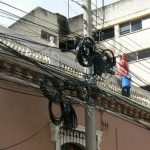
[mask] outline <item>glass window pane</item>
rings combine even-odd
[[[136,61],[137,59],[137,53],[136,52],[134,53],[127,54],[127,58],[128,62]]]
[[[142,25],[141,18],[140,20],[132,21],[131,24],[131,30],[132,32],[135,31],[142,29]]]
[[[120,34],[123,35],[123,34],[130,33],[130,23],[124,23],[126,24],[122,24],[120,27]]]
[[[148,50],[143,50],[138,52],[138,59],[143,59],[149,57],[150,57],[150,49],[146,49]]]
[[[109,39],[114,37],[114,27],[106,29],[105,29],[101,31],[100,32],[100,38],[101,42],[103,40]]]

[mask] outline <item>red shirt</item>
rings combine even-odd
[[[119,63],[119,72],[120,76],[123,76],[128,75],[128,69],[129,71],[128,66],[128,62],[125,60],[121,60]]]

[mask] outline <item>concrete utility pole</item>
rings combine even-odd
[[[88,104],[86,108],[85,106],[85,124],[86,140],[86,150],[95,150],[97,149],[96,140],[96,119],[95,108],[94,106],[90,106]],[[85,38],[86,36],[88,37],[92,37],[92,25],[91,8],[91,0],[83,0],[83,16],[84,30],[84,34]],[[85,68],[85,71],[89,76],[93,73],[92,72],[91,68]]]

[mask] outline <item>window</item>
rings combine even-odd
[[[107,39],[115,37],[114,36],[114,27],[110,28],[100,31],[102,32],[102,36],[101,40],[106,40]]]
[[[140,20],[132,21],[131,24],[131,30],[132,32],[142,29],[142,23],[141,18]]]
[[[145,49],[147,50],[138,51],[138,59],[142,59],[150,57],[150,49]]]
[[[142,19],[139,19],[137,20],[125,23],[120,25],[120,34],[122,35],[132,32],[137,31],[141,29],[142,29]]]
[[[124,24],[123,24],[120,26],[120,30],[121,34],[120,32],[121,36],[123,34],[130,33],[130,23],[126,23]]]
[[[49,39],[50,36],[53,36],[55,40],[56,38],[57,37],[43,30],[41,30],[41,38],[47,41],[51,41]]]
[[[127,58],[128,62],[136,61],[138,57],[137,58],[137,53],[135,52],[136,53],[131,53],[127,55],[128,57]]]
[[[114,27],[110,27],[112,28],[109,28],[99,31],[93,33],[93,37],[95,41],[101,41],[115,37],[114,36]]]
[[[128,62],[136,61],[142,59],[150,57],[150,49],[147,49],[143,50],[131,53],[127,54],[128,58]]]

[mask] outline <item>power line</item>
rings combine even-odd
[[[33,15],[25,11],[11,5],[7,3],[0,1],[0,3],[1,3],[15,9],[26,14],[28,14],[33,17],[37,18],[47,23],[51,23],[50,24],[58,27],[60,26],[57,26],[57,25],[50,22],[39,17]]]
[[[41,128],[30,136],[21,141],[9,146],[2,148],[0,148],[0,150],[5,150],[15,147],[28,141],[39,134],[46,128],[49,126],[50,122],[47,123]]]
[[[56,59],[55,61],[57,61]],[[50,58],[51,58],[51,57],[50,56]],[[52,59],[53,59],[53,58],[52,57]]]
[[[121,44],[113,39],[112,40],[116,42],[125,48],[133,53],[134,53],[134,52],[130,50],[126,47]],[[104,17],[103,15],[103,19],[102,19],[98,16],[93,13],[93,14],[101,20],[103,21],[103,25],[104,23]],[[148,67],[144,65],[139,62],[139,63],[147,68],[147,69],[150,69],[150,68],[148,68]],[[80,4],[73,0],[72,1],[74,2],[79,5],[80,5]],[[115,31],[119,32],[116,28]],[[104,6],[104,1],[103,3],[103,8]],[[92,3],[94,6],[96,5]],[[137,44],[135,41],[133,42]],[[106,23],[109,25],[111,24]],[[127,37],[126,34],[125,36]],[[104,14],[104,12],[102,13]],[[131,40],[131,39],[130,38],[130,40]],[[133,40],[132,39],[132,41],[133,41]],[[116,48],[116,47],[115,46],[115,48]],[[142,48],[142,47],[141,46],[141,48]],[[148,63],[149,63],[149,62],[148,61]]]
[[[47,23],[48,23],[60,28],[60,29],[64,30],[66,29],[61,26],[59,26],[50,22],[39,17],[35,16],[30,13],[24,11],[20,9],[8,4],[1,1],[0,2],[0,3],[4,4],[15,9],[20,11],[28,15],[39,19],[46,22]],[[18,16],[18,17],[22,20],[26,20],[27,19],[21,18]],[[76,34],[78,36],[75,32],[71,32],[72,34]],[[2,10],[6,12],[8,11]],[[11,14],[13,15],[12,12]],[[15,15],[16,16],[17,18],[17,15]],[[30,23],[32,22],[31,20]],[[9,11],[8,13],[10,13]],[[81,35],[80,34],[80,36],[81,36]]]
[[[144,69],[140,67],[135,64],[134,65],[136,66],[144,71],[148,73],[146,70],[143,70]],[[115,48],[121,51],[121,50],[113,46],[113,45],[106,41],[106,42]],[[139,63],[148,69],[150,69],[150,68],[149,68],[141,63],[139,61]],[[113,41],[117,42],[119,44],[127,49],[127,48],[113,39]],[[103,21],[103,25],[104,23],[104,18],[102,19],[97,16],[95,17],[97,17]],[[71,0],[74,2],[81,6],[81,4],[77,3],[78,2]],[[119,32],[118,29],[117,32]],[[132,52],[131,49],[130,51]],[[103,3],[104,3],[104,2],[103,1]],[[93,3],[93,5],[94,5],[94,4]],[[104,13],[103,12],[103,14],[104,14]],[[129,50],[129,49],[128,48],[128,50]]]
[[[75,81],[74,79],[73,81],[77,82],[77,80]],[[82,84],[84,85],[83,82]],[[80,80],[80,82],[81,82],[81,81]],[[78,83],[79,83],[79,82],[78,81]]]
[[[52,57],[51,59],[53,59]],[[55,61],[57,61],[56,59]]]
[[[123,45],[115,40],[116,39],[112,39],[113,41],[117,43],[123,47],[127,50],[135,54],[136,54],[136,53]],[[103,19],[101,19],[101,18],[97,16],[93,13],[93,15],[94,15],[99,18],[99,19],[103,21]],[[144,65],[139,62],[139,63],[147,68],[147,69],[150,69],[150,68],[148,68],[148,67]],[[122,39],[121,40],[128,44],[127,42]],[[119,30],[115,29],[115,31],[119,32]],[[123,35],[126,37],[127,39],[127,35]],[[105,23],[108,25],[111,25],[107,23]],[[133,42],[137,44],[139,44],[135,42],[135,41]],[[136,47],[131,46],[134,48]],[[143,49],[142,46],[141,48]],[[97,28],[96,27],[96,29],[97,29]],[[130,40],[131,40],[131,39],[130,38]],[[133,41],[133,40],[132,39],[132,41]],[[107,43],[108,43],[108,42],[107,41]],[[149,63],[149,62],[148,61],[148,63]]]

